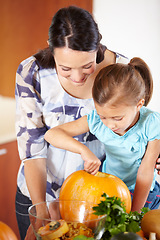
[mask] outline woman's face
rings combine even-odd
[[[71,84],[75,86],[83,86],[87,80],[90,75],[95,71],[96,65],[96,61],[97,51],[88,52],[72,50],[72,49],[65,47],[61,48],[56,48],[54,51],[54,57],[56,65],[57,73],[59,77],[59,79],[63,86],[63,82]]]

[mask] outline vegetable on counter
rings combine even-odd
[[[59,198],[61,200],[76,200],[85,201],[97,204],[102,200],[103,200],[102,194],[105,192],[109,197],[115,196],[121,198],[121,200],[125,202],[124,203],[126,208],[126,212],[130,212],[131,208],[131,197],[130,192],[126,184],[119,178],[113,175],[101,172],[97,172],[97,174],[93,175],[83,170],[79,170],[75,172],[74,172],[65,179],[61,188]],[[74,221],[76,219],[76,215],[79,213],[75,211],[74,213],[67,210],[68,215],[71,220],[71,215]],[[61,214],[63,219],[64,218],[62,213]],[[64,209],[65,213],[65,217],[66,216],[66,212]]]
[[[44,226],[39,228],[38,232],[37,233],[37,239],[44,240],[71,240],[75,239],[80,240],[94,240],[94,234],[91,229],[86,226],[85,224],[76,222],[65,222],[67,221],[60,219],[62,220],[52,221],[50,222]]]
[[[5,223],[1,221],[0,222],[0,240],[10,240],[10,239],[14,240],[18,240],[18,239],[12,229]]]
[[[103,240],[110,240],[112,236],[122,232],[132,232],[136,233],[140,231],[141,230],[140,223],[141,225],[141,220],[145,213],[149,211],[151,209],[147,208],[142,208],[141,213],[136,212],[138,211],[132,212],[131,211],[128,213],[126,212],[124,204],[119,197],[108,197],[106,193],[105,192],[102,196],[106,199],[102,201],[96,206],[94,208],[93,206],[94,214],[98,215],[102,215],[106,214],[107,215],[105,225],[105,231],[102,237]]]
[[[112,240],[143,240],[140,236],[135,233],[131,232],[122,232],[118,234],[113,236],[111,239]]]
[[[155,209],[151,210],[145,214],[144,215],[141,222],[141,227],[146,237],[150,237],[149,236],[151,232],[153,233],[156,233],[156,239],[159,240],[160,240],[160,209]]]
[[[83,235],[79,235],[77,236],[72,240],[93,240],[95,239],[91,237],[87,237]]]
[[[46,240],[50,239],[50,240],[54,239],[59,238],[69,231],[69,228],[66,222],[67,221],[62,220],[58,220],[60,221],[53,221],[49,223],[43,227],[39,228],[38,233],[39,236],[40,234],[41,239]]]

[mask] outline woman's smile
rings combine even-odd
[[[87,52],[78,51],[72,50],[66,47],[62,48],[56,48],[54,52],[54,57],[55,59],[57,72],[60,80],[65,81],[65,79],[71,81],[69,82],[77,84],[77,86],[82,85],[86,82],[89,76],[95,71],[96,67],[96,61],[97,51]],[[70,83],[67,83],[61,82],[62,86]],[[67,57],[70,56],[69,58]]]
[[[84,84],[86,81],[88,77],[88,75],[85,76],[79,80],[73,79],[72,77],[68,77],[68,79],[74,83],[79,84]]]

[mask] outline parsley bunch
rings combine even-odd
[[[136,212],[138,211],[127,213],[126,212],[124,204],[121,200],[120,198],[113,196],[115,197],[108,197],[105,193],[101,196],[105,198],[105,200],[100,202],[97,206],[93,207],[94,213],[96,215],[102,215],[106,214],[107,215],[105,225],[105,231],[102,237],[103,240],[109,240],[112,236],[117,234],[121,232],[136,232],[140,231],[140,224],[141,220],[145,213],[149,211],[149,208],[143,208],[141,209],[141,213]]]

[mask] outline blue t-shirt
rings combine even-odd
[[[112,174],[118,177],[124,181],[130,190],[134,189],[136,181],[137,172],[140,165],[143,157],[146,150],[147,144],[148,142],[156,139],[160,139],[160,114],[152,111],[145,107],[142,107],[140,111],[140,117],[137,123],[131,128],[122,136],[115,133],[110,129],[104,125],[96,111],[97,110],[93,110],[88,116],[88,123],[90,131],[93,134],[103,143],[105,144],[106,155],[106,159],[103,165],[102,171],[107,173]],[[156,169],[155,174],[153,182],[151,188],[152,191],[155,185]]]

